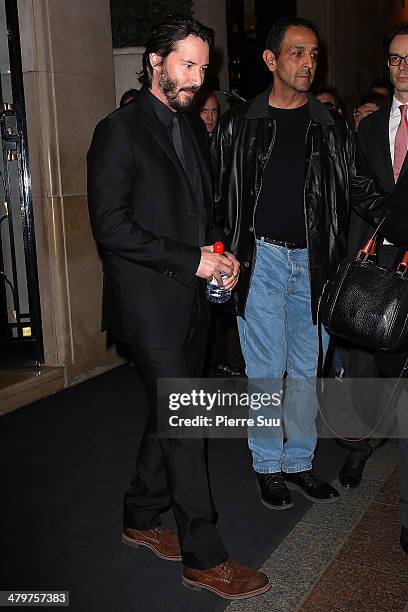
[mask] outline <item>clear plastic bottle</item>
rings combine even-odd
[[[231,295],[231,291],[226,290],[223,286],[218,284],[218,282],[215,277],[212,277],[212,280],[207,282],[207,289],[206,296],[209,301],[216,304],[221,304],[226,302],[230,299]],[[221,242],[216,242],[213,246],[213,252],[223,254],[224,252],[224,244]],[[228,276],[225,272],[221,272],[221,278],[227,278]]]

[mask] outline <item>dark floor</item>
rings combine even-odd
[[[2,417],[0,421],[0,488],[2,495],[0,506],[0,589],[70,590],[71,610],[97,612],[213,611],[222,610],[228,603],[214,595],[186,590],[180,584],[180,565],[159,560],[150,551],[128,547],[120,542],[122,492],[131,477],[139,442],[139,432],[143,423],[145,403],[133,368],[125,366]],[[257,568],[264,562],[311,505],[297,494],[294,508],[284,512],[270,512],[260,504],[245,440],[218,440],[210,441],[209,458],[214,494],[220,517],[219,527],[231,556]],[[330,480],[335,476],[343,458],[342,450],[332,441],[324,440],[318,449],[316,465],[321,474]],[[172,517],[167,515],[165,523],[172,525]]]

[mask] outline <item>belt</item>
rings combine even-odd
[[[274,245],[286,247],[288,249],[303,249],[307,248],[307,242],[305,241],[294,242],[288,241],[283,241],[267,237],[268,236],[258,236],[257,234],[256,239]]]

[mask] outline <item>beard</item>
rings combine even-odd
[[[158,84],[159,87],[171,108],[178,112],[185,112],[191,109],[194,105],[194,95],[183,102],[178,96],[180,91],[188,91],[196,94],[200,88],[193,86],[179,89],[177,81],[170,78],[165,65],[163,67]]]

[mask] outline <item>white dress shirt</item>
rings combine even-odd
[[[403,103],[397,100],[397,99],[394,95],[391,109],[389,123],[389,137],[390,149],[392,164],[394,163],[394,153],[395,141],[397,130],[401,120],[401,112],[399,108],[402,104],[408,105],[408,103]]]
[[[389,141],[392,164],[394,164],[394,155],[395,141],[396,135],[401,119],[401,112],[399,108],[402,104],[408,105],[408,103],[401,103],[394,95],[390,113],[389,124]],[[384,240],[384,244],[393,244],[384,239]]]

